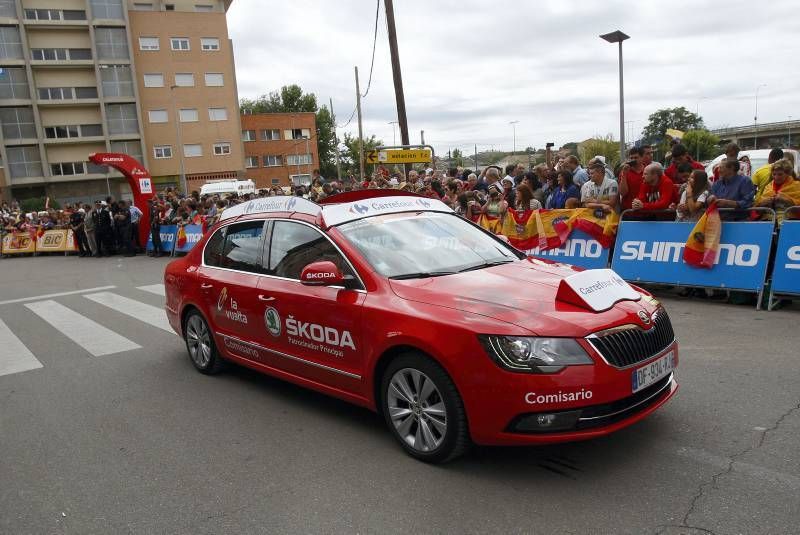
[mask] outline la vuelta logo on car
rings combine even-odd
[[[343,348],[356,349],[350,331],[340,331],[334,328],[297,320],[292,316],[288,316],[282,326],[280,316],[276,308],[270,307],[265,310],[264,320],[267,330],[275,337],[280,337],[284,327],[287,335],[287,340],[290,344],[340,357],[344,356]]]
[[[230,298],[229,303],[230,308],[224,308],[226,304],[228,294],[226,286],[221,290],[217,305],[218,312],[222,312],[224,310],[224,315],[229,319],[247,325],[248,321],[246,314],[238,310],[238,304],[235,299]]]

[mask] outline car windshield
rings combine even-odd
[[[427,213],[423,214],[397,214],[372,217],[344,224],[338,228],[377,271],[384,276],[398,279],[445,275],[514,261],[521,258],[514,250],[461,218],[451,214]]]

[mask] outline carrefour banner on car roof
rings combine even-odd
[[[623,221],[619,227],[612,264],[612,269],[625,279],[630,281],[744,290],[757,292],[763,287],[769,258],[773,227],[773,222],[723,222],[718,258],[711,269],[696,268],[683,262],[683,251],[688,236],[696,223],[690,222],[649,222]]]
[[[800,221],[790,221],[784,220],[780,228],[775,260],[772,277],[772,292],[779,293],[800,294]]]
[[[452,213],[452,209],[439,200],[412,196],[388,196],[361,200],[352,202],[325,206],[323,210],[323,217],[326,225],[331,226],[346,222],[382,214],[410,212],[422,211]]]
[[[160,236],[162,244],[162,252],[172,252],[175,242],[177,227],[176,225],[162,225],[160,228]],[[152,234],[151,232],[146,247],[146,251],[151,251],[154,249],[152,239]]]
[[[596,240],[582,231],[574,230],[562,246],[545,250],[537,248],[524,251],[528,255],[540,257],[589,269],[607,268],[609,261],[609,249],[604,247]]]
[[[202,225],[185,225],[183,228],[186,237],[180,236],[180,232],[176,233],[174,252],[189,252],[193,247],[197,243],[203,238]]]

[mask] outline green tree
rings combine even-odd
[[[450,161],[451,165],[460,166],[464,166],[464,161],[463,154],[461,150],[457,148],[452,150],[451,157]]]
[[[674,129],[682,131],[686,131],[694,129],[704,129],[704,124],[702,118],[698,115],[689,111],[684,107],[679,107],[675,108],[668,108],[659,110],[651,114],[648,118],[648,125],[643,129],[642,136],[644,143],[649,144],[659,144],[665,141],[666,133],[666,129]]]
[[[717,155],[719,151],[720,138],[704,128],[699,130],[691,130],[685,133],[682,142],[687,148],[691,156],[699,161],[711,159]]]
[[[604,156],[606,160],[606,164],[613,168],[620,162],[619,141],[615,141],[612,134],[608,134],[604,137],[600,137],[592,138],[583,142],[578,145],[578,152],[580,160],[586,165],[594,157],[599,155]]]
[[[348,133],[344,133],[343,146],[340,150],[340,163],[342,167],[342,173],[352,173],[357,176],[359,172],[359,141],[357,136],[352,136]],[[365,153],[383,145],[383,141],[376,139],[375,134],[368,138],[364,138],[363,149]],[[371,170],[365,162],[365,173],[370,174]]]
[[[320,170],[323,176],[332,177],[336,175],[335,158],[336,142],[334,138],[335,131],[333,118],[327,106],[319,107],[315,93],[304,93],[300,86],[293,84],[254,99],[241,99],[240,108],[243,113],[255,114],[260,113],[281,113],[314,112],[317,131],[312,133],[312,139],[316,139],[320,163]]]

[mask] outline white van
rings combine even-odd
[[[760,149],[756,150],[743,150],[739,152],[739,157],[748,156],[751,164],[751,173],[755,173],[760,168],[767,164],[768,156],[772,149]],[[713,176],[713,169],[726,157],[723,153],[712,160],[706,167],[706,172],[710,178]],[[800,154],[797,150],[791,149],[783,149],[784,153],[791,152],[795,159],[795,171],[800,174]]]
[[[200,193],[201,195],[212,195],[217,194],[219,195],[235,193],[240,196],[246,194],[256,194],[256,187],[254,181],[250,180],[245,180],[241,181],[237,180],[221,180],[207,183],[201,186]]]

